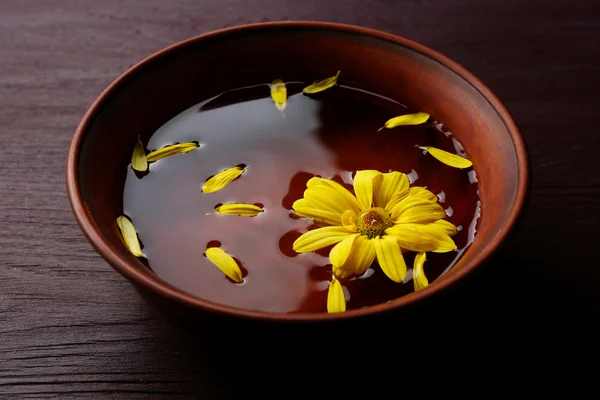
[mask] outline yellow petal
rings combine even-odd
[[[439,225],[433,224],[398,224],[388,229],[385,232],[396,239],[401,247],[410,251],[423,252],[434,252],[441,253],[456,250],[456,246],[452,239],[445,233],[445,228]]]
[[[336,75],[314,83],[304,88],[303,92],[307,94],[312,94],[320,92],[330,88],[334,86],[337,82],[340,72],[339,70]]]
[[[372,265],[376,255],[372,242],[366,236],[360,235],[354,239],[351,251],[344,264],[337,266],[332,264],[332,269],[335,275],[340,278],[344,278],[353,274],[360,275],[362,274]]]
[[[393,237],[398,242],[399,246],[407,250],[419,252],[434,251],[438,246],[438,241],[433,237],[419,228],[424,225],[412,224],[399,224],[387,229],[385,233]]]
[[[123,216],[119,216],[116,221],[119,228],[120,228],[121,234],[126,245],[132,254],[137,257],[143,257],[139,241],[137,235],[136,231],[132,223],[127,217]]]
[[[382,238],[377,237],[371,240],[375,250],[378,262],[383,272],[393,281],[399,283],[403,281],[406,276],[407,268],[399,246],[395,239],[385,236]]]
[[[423,267],[426,260],[426,254],[422,252],[417,255],[414,260],[413,273],[413,277],[414,289],[415,291],[423,289],[428,286],[428,281],[425,275]]]
[[[419,148],[428,152],[435,158],[441,162],[449,166],[462,169],[472,167],[472,162],[465,158],[458,155],[447,152],[433,147],[423,146],[419,146]]]
[[[328,226],[311,230],[303,234],[294,242],[293,247],[294,251],[301,253],[311,252],[328,246],[339,242],[348,236],[354,234],[341,226]]]
[[[199,147],[198,143],[190,142],[180,143],[166,146],[160,149],[150,152],[147,156],[148,162],[155,162],[162,159],[175,155],[184,154]]]
[[[139,136],[138,137],[137,142],[134,148],[132,156],[131,164],[133,169],[140,172],[145,172],[148,168],[148,162],[144,147]]]
[[[342,214],[341,221],[341,225],[347,229],[353,232],[357,232],[357,217],[356,213],[352,210],[347,210]]]
[[[429,223],[442,218],[446,216],[444,209],[439,204],[425,199],[416,198],[414,199],[406,199],[397,204],[391,211],[390,214],[395,223]]]
[[[347,237],[335,245],[331,250],[329,255],[331,263],[334,267],[338,267],[343,266],[346,262],[351,252],[352,247],[355,239],[360,235],[354,234]]]
[[[245,170],[239,167],[233,167],[220,172],[207,180],[203,186],[202,191],[205,193],[210,193],[218,191],[222,189],[242,174]]]
[[[281,111],[285,109],[287,97],[287,90],[285,85],[283,81],[279,79],[275,79],[272,83],[270,87],[271,92],[271,96],[277,108]]]
[[[365,210],[373,206],[374,189],[379,187],[382,176],[381,172],[374,170],[361,170],[356,172],[353,183],[355,192],[359,205],[362,210]]]
[[[391,129],[399,126],[416,125],[422,124],[428,120],[430,116],[429,114],[421,112],[417,113],[399,116],[389,119],[379,131],[385,128]]]
[[[228,254],[220,248],[213,247],[207,249],[205,253],[207,258],[224,273],[230,278],[236,282],[240,284],[243,280],[241,271],[238,265],[234,259]]]
[[[410,198],[419,198],[427,200],[434,202],[438,202],[438,198],[435,194],[428,190],[422,187],[417,186],[410,188],[408,191],[407,197]]]
[[[313,208],[327,211],[336,212],[342,215],[348,208],[347,204],[342,194],[341,194],[330,186],[322,185],[308,187],[305,191],[303,197]]]
[[[353,210],[358,213],[360,210],[357,199],[350,191],[340,184],[335,181],[330,179],[325,179],[316,177],[312,177],[307,183],[307,187],[318,186],[324,186],[322,185],[330,186],[343,196],[349,208]]]
[[[341,225],[341,216],[338,212],[334,212],[317,209],[313,207],[304,199],[299,199],[293,203],[292,207],[296,215],[300,217],[307,218],[311,218],[317,223],[322,223],[328,225]]]
[[[215,208],[215,212],[218,214],[224,214],[233,215],[246,216],[253,217],[264,211],[262,208],[252,204],[246,204],[234,203],[232,204],[224,204]]]
[[[378,207],[385,207],[395,195],[405,193],[409,188],[409,181],[407,176],[400,172],[394,171],[392,172],[382,174],[382,181],[376,196],[375,202]]]
[[[457,232],[457,227],[448,221],[443,219],[439,219],[439,220],[433,222],[433,225],[436,225],[442,228],[447,235],[452,236],[456,234]]]
[[[329,287],[327,299],[327,309],[328,313],[338,313],[346,311],[346,303],[344,294],[343,289],[340,283],[337,279],[333,278],[333,279]]]

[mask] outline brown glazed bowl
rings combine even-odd
[[[454,285],[488,258],[514,226],[525,203],[528,187],[528,165],[525,147],[517,128],[504,106],[482,82],[452,60],[426,47],[401,37],[365,28],[324,22],[275,22],[234,27],[201,35],[171,46],[141,61],[115,80],[92,104],[75,132],[69,151],[66,171],[68,193],[75,216],[85,235],[100,255],[135,286],[145,300],[171,320],[195,323],[209,316],[231,321],[242,319],[258,321],[322,321],[353,320],[357,317],[408,308]],[[121,239],[115,220],[122,212],[122,196],[126,171],[137,136],[141,135],[144,141],[163,124],[186,108],[229,89],[272,80],[274,76],[320,78],[338,70],[343,71],[344,80],[360,88],[392,98],[402,97],[411,107],[428,113],[451,129],[464,146],[478,173],[483,211],[476,239],[455,266],[426,289],[399,298],[391,302],[338,314],[272,314],[238,309],[209,302],[186,293],[162,280],[131,255]]]

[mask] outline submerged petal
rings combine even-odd
[[[316,223],[320,223],[328,225],[341,225],[341,215],[337,212],[328,211],[317,209],[313,207],[304,199],[299,199],[294,202],[292,206],[295,214],[300,217],[307,218],[312,218]]]
[[[148,162],[144,147],[141,140],[139,135],[132,154],[132,158],[131,163],[133,169],[140,172],[145,172],[148,168]]]
[[[404,115],[392,118],[387,121],[383,127],[378,130],[380,131],[385,128],[391,129],[398,126],[414,125],[418,125],[424,123],[429,119],[430,115],[426,113],[420,112],[419,113],[409,114]]]
[[[253,204],[248,204],[234,203],[232,204],[224,204],[215,208],[215,212],[218,214],[223,214],[253,217],[264,211],[262,208]]]
[[[428,281],[425,275],[423,267],[426,260],[426,255],[423,251],[416,256],[414,260],[413,271],[413,277],[414,289],[415,291],[423,289],[428,286]]]
[[[122,237],[126,245],[132,254],[137,257],[143,257],[139,241],[137,235],[136,231],[132,223],[127,217],[123,216],[119,216],[116,221],[118,226],[120,229]]]
[[[340,74],[339,70],[336,75],[314,83],[308,86],[303,89],[303,93],[308,94],[312,94],[320,92],[330,88],[334,86],[337,82],[337,80]]]
[[[160,149],[150,152],[147,156],[148,162],[155,162],[161,159],[175,155],[184,154],[195,149],[199,147],[199,144],[194,142],[187,142],[185,143],[180,143],[166,146]]]
[[[350,208],[356,212],[360,211],[357,199],[350,191],[336,181],[329,179],[325,179],[317,177],[312,177],[307,183],[307,187],[320,186],[330,186],[343,196],[349,208]]]
[[[425,199],[415,198],[408,198],[395,205],[390,212],[391,216],[395,223],[428,223],[445,217],[446,215],[444,209],[437,203]]]
[[[329,287],[327,299],[327,309],[328,313],[338,313],[346,311],[346,304],[345,297],[342,286],[339,281],[334,277]]]
[[[203,186],[202,191],[205,193],[210,193],[218,191],[222,189],[245,172],[245,169],[238,167],[233,167],[220,172],[207,180]]]
[[[409,181],[407,175],[403,173],[395,171],[382,174],[382,178],[380,186],[376,194],[375,203],[377,207],[385,207],[395,195],[399,195],[406,192],[409,188]]]
[[[299,253],[311,252],[328,246],[339,242],[354,233],[342,227],[338,226],[328,226],[311,230],[301,235],[293,244],[293,250]]]
[[[465,158],[458,155],[447,152],[443,150],[432,147],[424,146],[417,146],[421,149],[426,151],[439,161],[449,166],[462,169],[472,167],[472,162]]]
[[[354,179],[354,189],[358,203],[361,209],[364,210],[371,208],[373,203],[374,189],[379,188],[380,182],[382,178],[382,173],[375,170],[361,170],[356,172]]]
[[[213,247],[207,249],[205,253],[207,258],[224,273],[235,282],[240,283],[243,281],[242,273],[238,265],[234,259],[228,254],[220,248]]]
[[[284,82],[279,79],[275,79],[270,86],[271,96],[277,108],[281,111],[285,109],[287,97],[287,90]]]
[[[377,260],[383,272],[393,281],[399,283],[405,279],[407,270],[406,265],[399,246],[395,239],[387,236],[381,237],[383,238],[377,237],[371,240],[375,249]]]

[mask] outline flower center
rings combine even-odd
[[[359,233],[370,238],[374,238],[378,236],[382,236],[385,234],[385,230],[393,226],[393,222],[387,212],[383,208],[375,207],[365,211],[358,216],[357,223],[358,234]]]

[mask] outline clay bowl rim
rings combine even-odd
[[[143,59],[128,69],[112,82],[97,98],[89,108],[79,124],[72,139],[67,157],[66,176],[68,197],[75,216],[84,234],[99,254],[115,269],[134,284],[141,286],[160,296],[185,305],[215,313],[239,318],[282,322],[343,320],[370,315],[401,308],[436,294],[455,284],[477,267],[497,249],[513,228],[517,222],[526,202],[529,182],[529,172],[528,157],[523,140],[514,121],[505,107],[489,88],[471,73],[454,61],[432,49],[405,38],[369,28],[337,23],[316,21],[281,21],[249,24],[216,30],[187,39],[171,45]],[[278,29],[285,28],[298,28],[341,32],[368,36],[408,48],[438,62],[451,70],[476,88],[495,110],[503,121],[511,137],[517,156],[517,167],[519,171],[517,191],[515,201],[507,222],[490,243],[473,261],[454,273],[430,286],[426,290],[414,292],[390,302],[335,314],[319,313],[270,313],[240,309],[207,301],[182,291],[161,280],[154,280],[134,265],[119,255],[102,235],[96,226],[80,194],[78,178],[79,151],[88,129],[93,123],[94,118],[120,85],[137,73],[147,64],[166,56],[170,53],[192,43],[242,31],[251,31],[266,28]]]

